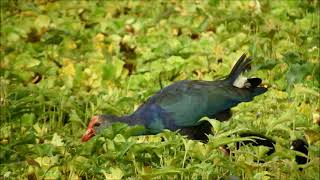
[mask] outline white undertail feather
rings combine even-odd
[[[233,82],[233,86],[240,88],[250,88],[251,86],[251,84],[246,80],[249,78],[239,75],[235,81]]]

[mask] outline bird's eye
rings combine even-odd
[[[101,124],[102,123],[98,122],[94,124],[94,127],[97,127],[101,125]]]

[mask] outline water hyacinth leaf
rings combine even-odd
[[[283,59],[286,63],[286,64],[290,65],[291,64],[302,64],[303,62],[303,61],[299,55],[300,54],[298,54],[294,52],[287,52],[286,54],[285,52]]]
[[[51,144],[39,144],[35,146],[32,149],[32,151],[39,155],[40,157],[45,156],[52,156],[54,154],[55,150],[54,146]]]
[[[103,64],[103,79],[108,80],[114,79],[113,78],[115,74],[115,70],[113,66],[114,65],[109,64],[105,64],[104,66]]]
[[[22,145],[21,147],[26,144],[34,144],[36,141],[36,136],[33,132],[30,132],[26,133],[24,137],[18,138],[13,140],[12,147],[19,145]]]
[[[15,68],[18,69],[26,69],[31,68],[40,64],[40,61],[34,58],[33,58],[31,54],[27,52],[20,54],[16,57],[15,62]]]
[[[278,62],[274,59],[266,58],[264,61],[264,63],[257,64],[258,68],[261,69],[273,69],[274,67],[277,63]]]
[[[269,180],[270,178],[270,176],[272,176],[268,171],[264,171],[262,172],[256,173],[253,177],[254,180]]]
[[[52,138],[51,143],[51,144],[55,146],[63,146],[66,144],[64,144],[62,139],[61,136],[60,136],[56,133],[55,132]]]
[[[26,113],[28,114],[24,114],[21,118],[21,124],[28,126],[31,126],[35,120],[36,118],[35,114],[33,113]]]
[[[37,25],[39,29],[41,28],[45,28],[49,26],[50,21],[50,17],[45,15],[41,15],[37,17],[35,21],[35,25]]]
[[[293,64],[289,66],[289,69],[286,76],[287,78],[288,84],[292,89],[293,84],[298,83],[304,82],[306,76],[312,73],[312,71],[315,66],[309,63],[304,63],[306,64]]]
[[[256,153],[258,157],[258,159],[261,159],[266,156],[267,152],[271,149],[269,147],[263,146],[259,146],[257,147],[253,147],[253,148]]]
[[[134,142],[127,142],[123,144],[123,149],[118,152],[116,156],[120,158],[122,158],[124,154],[128,152],[131,147],[136,143]]]
[[[27,158],[27,163],[32,166],[40,168],[41,166],[38,162],[33,159],[29,158],[28,160]]]
[[[120,168],[116,167],[112,167],[111,169],[110,167],[110,173],[106,173],[106,172],[103,173],[106,179],[123,179],[121,178],[125,175],[124,174]]]
[[[320,136],[319,131],[315,130],[305,130],[305,136],[308,142],[308,144],[312,144],[316,143],[320,141]]]
[[[121,74],[123,65],[124,65],[124,62],[120,60],[116,59],[112,61],[113,62],[109,64],[109,63],[103,65],[103,78],[106,80],[110,80],[119,78]]]
[[[168,168],[164,168],[157,170],[151,170],[151,172],[147,172],[142,174],[142,177],[151,178],[157,176],[167,175],[181,173],[183,172],[183,169],[179,168],[174,168],[166,167]]]

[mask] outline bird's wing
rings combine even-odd
[[[228,109],[235,106],[241,102],[251,101],[253,97],[264,92],[258,90],[257,93],[255,89],[250,90],[248,89],[241,89],[233,86],[229,83],[223,80],[214,82],[210,81],[181,81],[174,84],[165,88],[158,93],[153,97],[151,99],[154,103],[160,106],[171,118],[177,126],[182,127],[186,127],[195,126],[199,124],[198,122],[202,117],[207,116],[212,116],[220,112]]]
[[[197,86],[191,81],[180,81],[169,86],[165,88],[158,93],[153,98],[154,103],[160,106],[170,117],[170,119],[174,125],[182,127],[186,127],[193,126],[198,124],[197,122],[205,113],[207,105],[207,93],[206,88],[201,86]]]

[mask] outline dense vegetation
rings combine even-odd
[[[32,179],[38,178],[53,179],[59,178],[73,179],[77,178],[116,179],[134,177],[140,178],[215,179],[230,176],[248,179],[320,179],[320,157],[319,96],[320,71],[319,66],[319,27],[319,0],[273,1],[269,0],[239,1],[214,0],[202,1],[107,1],[37,0],[33,1],[1,0],[1,38],[0,43],[1,90],[0,177],[7,178],[18,177]],[[233,118],[227,122],[210,121],[214,127],[214,135],[210,135],[208,144],[190,140],[174,132],[165,132],[154,136],[128,137],[131,129],[120,123],[106,130],[103,136],[95,137],[87,143],[82,143],[80,139],[91,117],[96,114],[109,113],[120,115],[131,113],[150,96],[163,87],[173,82],[184,79],[210,80],[220,78],[228,74],[233,64],[244,51],[255,59],[248,76],[253,74],[263,79],[264,86],[269,87],[269,91],[252,102],[242,104],[233,109]],[[277,141],[276,152],[270,156],[265,156],[266,148],[245,146],[236,151],[233,143],[238,139],[233,133],[248,129],[265,135]],[[297,165],[293,158],[298,153],[289,149],[291,140],[305,137],[308,142],[310,162],[305,165]],[[223,144],[228,144],[234,155],[227,158],[218,147]],[[258,163],[261,159],[266,163]]]

